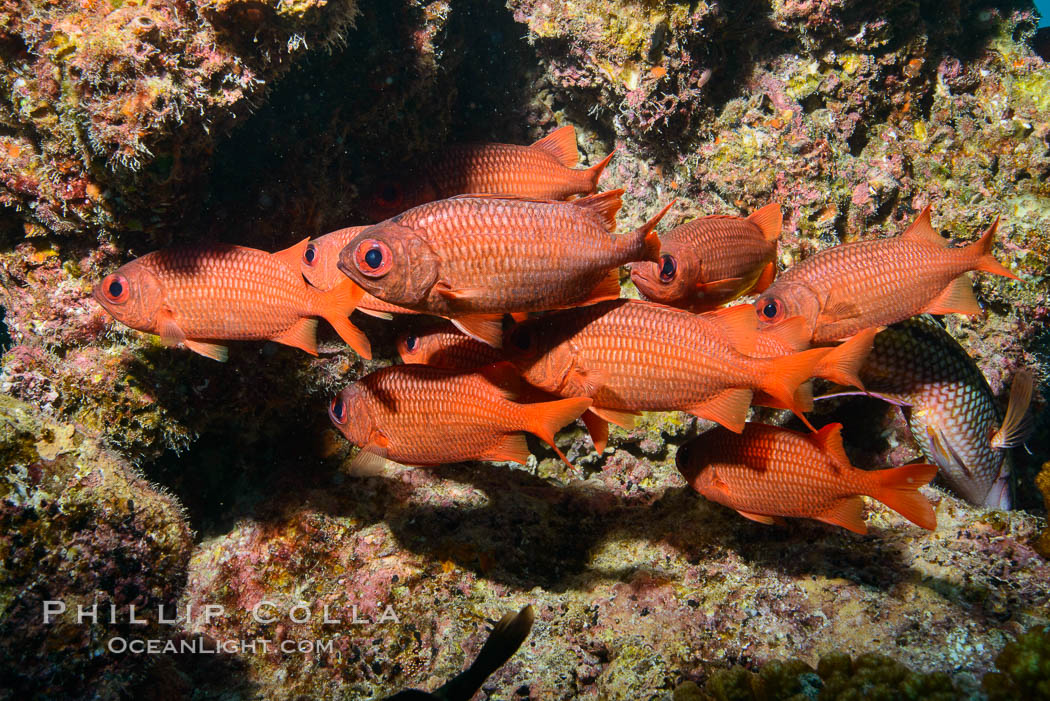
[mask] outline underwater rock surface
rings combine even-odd
[[[538,622],[520,652],[483,686],[483,698],[680,698],[734,664],[740,678],[789,657],[815,667],[826,653],[883,653],[920,672],[944,672],[967,697],[992,691],[980,681],[1009,640],[1050,621],[1047,513],[1050,433],[1045,408],[1050,234],[1050,66],[1028,46],[1037,24],[1031,3],[998,1],[659,3],[585,0],[428,0],[42,2],[19,0],[0,6],[0,352],[0,516],[1,686],[29,695],[100,696],[197,693],[232,697],[376,697],[407,687],[434,688],[464,667],[503,612],[534,603]],[[1037,370],[1036,432],[1017,460],[1017,512],[986,512],[930,487],[939,527],[929,534],[870,501],[868,537],[804,521],[780,529],[755,524],[692,493],[674,469],[675,447],[707,426],[683,414],[647,415],[630,433],[614,428],[607,453],[597,456],[579,425],[559,434],[576,473],[530,438],[539,460],[525,467],[471,463],[362,478],[345,473],[349,452],[324,418],[328,398],[356,377],[392,361],[397,324],[354,317],[372,339],[377,361],[363,362],[328,334],[319,359],[273,345],[235,344],[224,366],[116,325],[89,296],[92,285],[124,261],[171,243],[215,239],[276,250],[337,228],[369,222],[360,210],[370,182],[445,144],[469,141],[528,143],[566,122],[577,125],[584,164],[618,149],[601,187],[626,187],[620,230],[630,230],[677,196],[664,228],[704,214],[745,214],[773,200],[785,205],[780,267],[844,241],[897,234],[930,202],[935,227],[966,243],[1001,215],[996,255],[1026,282],[976,275],[983,315],[945,319],[1002,399],[1018,366]],[[898,411],[870,399],[820,404],[814,422],[842,421],[850,459],[865,469],[912,461],[920,456]],[[205,655],[112,655],[101,647],[116,636],[215,643],[224,640],[331,641],[332,649]],[[121,625],[41,624],[46,598],[121,610]],[[189,621],[158,625],[155,608],[176,604]],[[152,611],[143,630],[126,623],[130,604]],[[752,417],[783,423],[784,414],[757,408]],[[207,621],[207,604],[224,608]]]

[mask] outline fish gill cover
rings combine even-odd
[[[0,687],[19,697],[379,697],[410,687],[435,689],[468,666],[502,612],[534,604],[537,621],[527,642],[483,687],[482,694],[504,698],[725,698],[766,685],[809,695],[874,686],[997,698],[1046,684],[1029,670],[1045,669],[1050,545],[1043,531],[1050,492],[1045,366],[1050,360],[1046,262],[1050,247],[1050,68],[1041,56],[1033,4],[1003,0],[669,3],[585,0],[369,0],[225,2],[14,0],[0,9],[0,302],[8,335],[0,370],[0,648]],[[972,355],[1002,402],[1018,368],[1037,370],[1036,428],[1026,451],[1015,449],[1016,509],[1008,512],[976,508],[938,488],[922,488],[936,505],[937,529],[930,533],[869,501],[867,537],[804,520],[781,529],[751,522],[694,494],[674,469],[676,448],[710,425],[683,413],[645,414],[629,431],[614,427],[602,455],[581,426],[572,425],[557,438],[575,470],[532,437],[528,465],[472,463],[362,475],[348,469],[353,453],[324,415],[331,397],[357,378],[392,362],[404,324],[354,315],[376,358],[366,362],[323,328],[318,358],[278,344],[238,343],[225,366],[114,323],[90,295],[94,285],[125,262],[170,245],[222,241],[274,252],[339,228],[368,223],[365,196],[383,176],[414,171],[425,155],[459,142],[530,144],[565,123],[575,125],[583,168],[616,150],[600,189],[625,188],[620,224],[627,231],[678,198],[663,228],[711,213],[744,216],[773,201],[783,204],[780,269],[843,242],[900,234],[927,203],[937,228],[969,243],[999,215],[996,256],[1025,282],[976,275],[979,316],[946,316],[948,330]],[[868,470],[915,461],[921,455],[899,410],[868,398],[822,406],[810,417],[818,426],[841,421],[851,463]],[[121,650],[119,640],[158,640],[158,655]],[[758,408],[751,418],[803,428],[785,413]],[[217,651],[218,643],[269,640],[275,647]],[[167,642],[187,643],[197,654],[164,652]],[[77,621],[78,605],[98,615]]]

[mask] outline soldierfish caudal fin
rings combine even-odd
[[[332,325],[341,338],[363,358],[371,359],[371,345],[366,335],[349,321],[348,317],[355,308],[364,293],[363,289],[348,278],[327,292],[321,293],[322,303],[321,316]]]
[[[506,663],[520,647],[528,636],[535,620],[535,610],[530,604],[516,614],[509,612],[496,624],[475,660],[469,668],[426,696],[436,699],[446,699],[450,701],[469,701],[481,687],[486,679]]]
[[[621,188],[590,195],[571,201],[573,205],[586,209],[600,218],[607,231],[614,232],[617,226],[616,216],[622,205],[622,195],[625,190]]]
[[[645,261],[660,263],[661,242],[654,228],[678,200],[674,199],[652,218],[626,237],[621,243],[626,245],[631,252],[624,262]]]
[[[577,164],[579,159],[576,133],[573,125],[567,125],[557,129],[530,145],[530,148],[543,150],[555,157],[562,165],[568,168],[574,168]]]
[[[1031,400],[1034,384],[1034,375],[1029,369],[1024,369],[1015,374],[1005,417],[1001,426],[993,435],[990,442],[991,447],[997,449],[1005,449],[1022,444],[1034,428],[1034,423],[1027,411]]]
[[[583,396],[582,398],[572,398],[535,404],[520,405],[525,415],[526,426],[525,430],[538,436],[550,445],[564,462],[570,467],[573,467],[555,443],[555,434],[564,426],[573,421],[591,406],[592,400]]]
[[[814,375],[815,366],[832,350],[825,348],[817,348],[777,358],[767,359],[768,365],[761,380],[760,388],[779,402],[783,406],[790,408],[811,430],[815,430],[802,413],[812,408],[812,397],[811,393],[806,397],[795,397],[801,385]]]
[[[590,182],[592,191],[596,190],[598,181],[615,154],[617,149],[613,149],[608,155],[596,164],[581,172]]]
[[[1019,281],[1021,279],[995,259],[991,252],[994,237],[999,224],[998,216],[993,223],[984,233],[979,240],[964,249],[972,255],[975,260],[973,269],[1006,277]]]
[[[918,463],[867,473],[875,479],[877,486],[869,496],[881,502],[918,526],[931,530],[936,529],[936,517],[932,505],[918,490],[922,486],[928,484],[937,473],[938,469],[936,465]]]
[[[783,225],[783,217],[781,203],[771,203],[757,210],[747,217],[748,221],[758,227],[766,241],[771,242],[777,241],[780,237]]]
[[[870,328],[856,334],[848,340],[832,349],[817,365],[814,371],[816,377],[824,378],[840,385],[857,387],[863,389],[859,374],[861,368],[872,348],[877,329]]]

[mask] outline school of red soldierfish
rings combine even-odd
[[[360,356],[371,358],[370,341],[347,319],[354,309],[386,320],[401,314],[443,316],[449,324],[398,338],[402,364],[379,369],[342,390],[330,403],[329,417],[346,438],[360,447],[354,466],[371,471],[388,461],[417,466],[473,460],[527,461],[526,431],[543,439],[568,463],[554,441],[557,430],[580,417],[599,452],[606,448],[609,422],[629,428],[641,411],[684,411],[722,425],[678,448],[677,467],[693,489],[753,520],[772,524],[786,517],[807,517],[865,533],[861,494],[875,498],[925,529],[937,525],[932,506],[917,490],[934,478],[939,465],[916,464],[870,472],[852,467],[843,448],[839,423],[815,430],[803,414],[814,406],[810,378],[820,377],[861,394],[871,370],[864,364],[881,329],[923,313],[977,313],[978,307],[967,272],[977,270],[1018,279],[990,253],[998,220],[973,244],[954,248],[931,227],[929,207],[898,237],[843,244],[817,253],[776,277],[776,252],[783,221],[779,203],[765,206],[748,216],[704,216],[659,235],[655,229],[673,202],[632,232],[615,234],[623,190],[596,192],[598,180],[613,154],[588,169],[579,169],[575,128],[566,125],[530,146],[495,144],[457,146],[424,159],[402,179],[380,181],[365,206],[379,223],[345,228],[275,253],[224,244],[166,249],[130,261],[96,285],[94,297],[117,321],[217,360],[227,359],[226,340],[273,340],[317,354],[316,322],[323,317]],[[995,456],[974,486],[937,456],[952,453],[952,445],[924,451],[946,471],[950,486],[971,501],[1008,509],[1000,450],[1019,441],[1032,381],[995,436],[974,437],[984,453],[968,444],[969,467],[986,454]],[[752,403],[791,410],[814,432],[807,434],[745,420]],[[897,376],[925,385],[894,390],[936,406],[930,374],[901,372]],[[625,265],[647,301],[620,299],[620,269]],[[941,412],[944,423],[966,428],[968,417]],[[722,306],[748,293],[760,293],[756,304]],[[937,433],[941,441],[969,439],[964,429]],[[890,364],[920,363],[920,358],[896,355]]]

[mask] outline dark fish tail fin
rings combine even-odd
[[[978,241],[966,247],[966,251],[970,252],[975,260],[974,269],[1010,278],[1016,280],[1021,279],[995,259],[991,252],[994,237],[999,224],[998,216],[993,223],[984,233]]]
[[[364,294],[364,289],[348,278],[330,290],[322,294],[323,303],[321,316],[330,323],[342,339],[362,357],[366,359],[371,359],[371,347],[368,339],[363,332],[350,322],[348,318]]]
[[[548,402],[525,405],[521,405],[525,418],[526,423],[525,430],[538,436],[550,445],[567,465],[572,466],[557,446],[555,442],[555,435],[562,427],[576,419],[591,406],[592,401],[589,397],[571,398]]]
[[[929,483],[934,477],[939,469],[936,465],[917,463],[894,468],[875,471],[870,473],[877,483],[871,496],[919,526],[931,530],[936,529],[936,516],[931,503],[917,490],[922,486]]]
[[[877,329],[870,328],[856,334],[845,342],[833,348],[818,364],[814,371],[816,375],[840,385],[857,387],[863,389],[863,385],[859,376],[860,370],[872,348]]]
[[[582,171],[582,175],[590,182],[591,192],[596,191],[598,182],[602,174],[616,153],[616,149],[613,149],[609,154],[596,164]]]
[[[494,627],[474,662],[463,672],[433,692],[434,697],[448,701],[469,701],[481,687],[485,680],[506,663],[517,651],[529,635],[535,619],[535,610],[530,604],[516,614],[512,612],[507,613]]]

